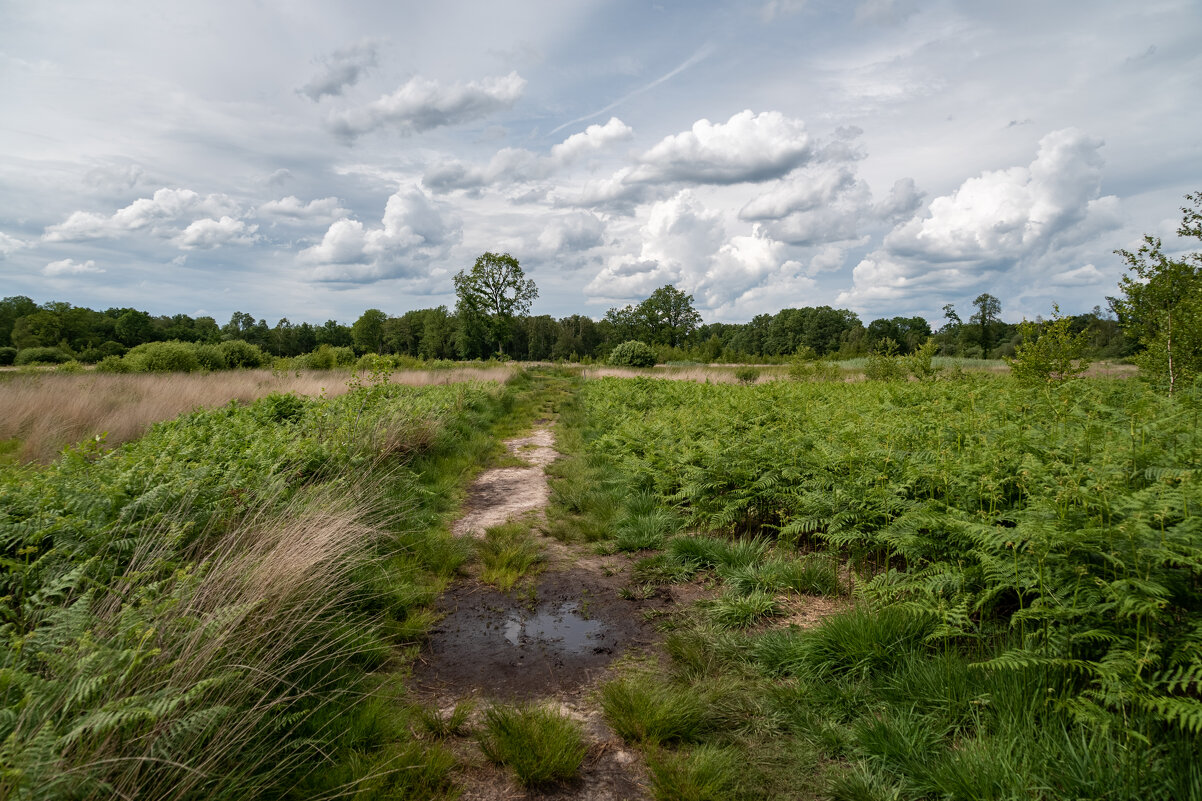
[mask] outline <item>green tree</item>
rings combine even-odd
[[[637,315],[650,330],[650,335],[653,343],[675,347],[682,347],[689,335],[701,324],[701,316],[693,307],[693,295],[684,293],[671,284],[658,288],[638,306]]]
[[[1023,342],[1017,346],[1014,358],[1005,358],[1014,376],[1021,382],[1028,384],[1040,384],[1053,383],[1078,377],[1089,367],[1089,361],[1082,356],[1089,339],[1085,332],[1073,332],[1073,318],[1061,315],[1058,305],[1053,304],[1053,320],[1039,324],[1024,320],[1019,326]]]
[[[503,355],[516,317],[525,316],[529,311],[532,301],[538,297],[538,291],[532,279],[526,278],[517,260],[507,253],[501,254],[487,252],[478,257],[470,272],[461,271],[455,275],[454,281],[457,297],[457,313],[461,319],[461,325],[469,327],[478,322],[484,324],[496,344],[499,354]]]
[[[1202,253],[1193,252],[1176,259],[1166,254],[1160,238],[1147,235],[1138,251],[1116,250],[1132,271],[1123,275],[1118,285],[1124,297],[1108,299],[1126,332],[1146,348],[1135,358],[1145,376],[1166,386],[1171,396],[1177,386],[1196,377],[1202,369]],[[1177,236],[1202,239],[1202,192],[1185,195],[1194,207],[1182,207],[1183,218]]]
[[[982,293],[972,302],[978,311],[970,318],[970,322],[978,326],[979,334],[979,343],[982,350],[982,356],[987,358],[992,344],[991,329],[994,323],[998,321],[1001,309],[1000,301],[994,296],[988,293]]]
[[[358,353],[382,353],[384,344],[384,326],[388,319],[387,315],[381,310],[372,308],[365,311],[351,327],[351,334],[353,345]]]

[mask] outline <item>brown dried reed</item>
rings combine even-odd
[[[140,437],[152,424],[200,408],[215,408],[234,400],[245,403],[272,393],[293,393],[310,396],[346,393],[349,371],[309,371],[297,373],[274,373],[266,369],[208,373],[140,374],[62,374],[50,372],[16,374],[0,382],[0,440],[19,439],[18,462],[49,462],[65,447],[105,432],[107,445],[115,445]],[[511,366],[397,371],[391,382],[411,387],[474,381],[506,381],[518,368]]]

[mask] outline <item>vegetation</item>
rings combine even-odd
[[[1191,757],[1202,734],[1202,706],[1196,697],[1202,662],[1194,640],[1202,608],[1197,517],[1202,487],[1193,474],[1202,452],[1195,412],[1202,398],[1181,390],[1171,400],[1139,382],[1089,379],[1027,385],[1012,378],[964,375],[949,381],[840,383],[780,382],[754,387],[611,379],[589,381],[579,393],[586,451],[623,475],[632,493],[653,494],[666,514],[682,516],[693,534],[673,536],[636,570],[636,582],[677,583],[706,570],[723,586],[720,597],[698,608],[667,640],[673,659],[666,683],[635,673],[602,692],[607,715],[626,739],[644,744],[661,797],[685,797],[685,769],[699,753],[709,781],[733,783],[720,792],[786,796],[819,781],[831,797],[1188,797],[1202,791],[1202,774]],[[834,559],[850,564],[855,607],[807,631],[772,624],[796,592],[845,593]],[[679,746],[655,742],[656,698],[700,697],[703,708]],[[730,771],[710,752],[737,755]]]
[[[0,795],[21,797],[247,798],[337,793],[349,787],[385,794],[438,794],[449,788],[450,757],[410,739],[398,704],[360,702],[382,692],[388,673],[373,674],[400,656],[395,647],[420,635],[431,618],[424,610],[466,554],[431,527],[445,507],[464,460],[477,460],[492,441],[484,431],[504,406],[496,389],[470,385],[413,389],[365,381],[342,397],[318,400],[279,394],[158,424],[144,437],[108,454],[87,443],[46,468],[6,468],[0,475],[0,532],[5,570],[0,576],[0,622],[10,643],[3,663],[3,749],[0,753]]]
[[[485,710],[483,729],[478,737],[481,748],[487,758],[496,763],[510,767],[523,786],[534,787],[571,779],[578,774],[586,752],[580,725],[550,708],[531,705],[497,705]]]
[[[655,365],[657,360],[656,354],[647,344],[637,340],[632,340],[623,343],[614,348],[611,352],[608,359],[609,364],[616,366],[635,367],[651,367]]]

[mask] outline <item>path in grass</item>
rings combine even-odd
[[[455,535],[474,539],[478,557],[465,578],[452,587],[439,602],[445,617],[433,628],[414,675],[417,698],[435,718],[434,726],[458,759],[462,799],[583,799],[594,801],[649,798],[646,767],[640,754],[627,746],[606,724],[596,699],[596,689],[609,678],[613,661],[624,655],[632,657],[654,647],[659,638],[650,621],[663,601],[622,599],[619,591],[630,583],[631,559],[623,555],[600,555],[588,547],[564,544],[540,532],[550,494],[545,468],[558,457],[550,420],[539,420],[530,434],[507,440],[503,466],[484,471],[469,488],[463,516],[452,526]],[[484,757],[476,737],[484,728],[485,711],[498,704],[533,704],[574,721],[582,730],[587,751],[577,779],[527,787],[515,780],[513,771],[496,766]]]

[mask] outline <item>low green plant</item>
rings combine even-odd
[[[878,342],[867,358],[864,368],[865,378],[870,381],[877,381],[888,382],[905,380],[907,373],[906,365],[902,357],[897,354],[899,345],[890,338],[886,337]]]
[[[450,710],[441,710],[433,707],[417,706],[415,712],[419,722],[424,730],[435,737],[442,739],[454,736],[461,736],[469,733],[468,721],[475,708],[475,703],[471,698],[457,703]]]
[[[1061,314],[1058,304],[1054,304],[1052,320],[1039,324],[1025,320],[1018,326],[1023,342],[1018,345],[1014,357],[1005,359],[1014,376],[1022,383],[1030,385],[1049,384],[1076,378],[1088,369],[1090,361],[1082,356],[1088,343],[1087,334],[1083,331],[1074,334],[1071,328],[1073,320]]]
[[[782,610],[773,594],[757,590],[753,590],[744,594],[738,593],[726,593],[708,604],[707,608],[710,619],[721,628],[746,628],[766,618],[782,614]]]
[[[607,720],[616,732],[627,742],[655,745],[695,741],[705,729],[705,706],[696,693],[687,687],[679,687],[664,683],[647,674],[633,674],[605,684],[601,692],[601,705]]]
[[[15,347],[4,346],[0,348],[0,366],[9,366],[14,364],[18,351]]]
[[[746,758],[736,750],[709,745],[702,745],[685,752],[659,750],[648,755],[648,763],[652,776],[652,794],[657,801],[729,801],[744,797],[748,767]]]
[[[482,567],[481,579],[503,591],[508,591],[545,558],[527,523],[520,521],[512,521],[486,529],[484,537],[477,542],[476,548]]]
[[[494,705],[484,712],[482,729],[477,735],[482,752],[491,761],[511,768],[520,783],[528,787],[536,787],[572,779],[578,776],[586,751],[583,733],[577,722],[547,707],[519,703],[519,705]]]
[[[28,347],[18,351],[13,361],[15,365],[57,364],[69,361],[72,356],[58,347]]]
[[[612,366],[635,367],[652,367],[657,363],[657,357],[655,351],[647,344],[637,340],[631,340],[618,345],[609,353],[608,362]]]
[[[735,379],[743,384],[748,385],[756,383],[760,376],[760,370],[752,366],[741,366],[735,369],[734,374]]]
[[[131,371],[139,373],[156,372],[192,372],[202,368],[196,354],[197,346],[193,343],[174,341],[144,343],[133,348],[122,358]]]

